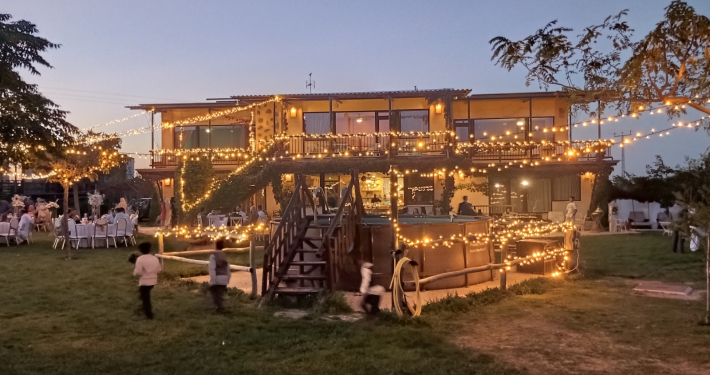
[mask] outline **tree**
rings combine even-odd
[[[35,35],[39,32],[35,25],[25,20],[9,22],[12,17],[8,14],[0,14],[0,171],[11,165],[25,166],[30,160],[46,159],[51,156],[60,156],[64,148],[72,143],[78,129],[65,120],[66,112],[62,110],[54,103],[39,93],[36,85],[26,83],[16,70],[25,69],[34,75],[40,75],[37,66],[52,67],[40,54],[47,50],[61,47]]]
[[[85,178],[95,182],[99,173],[108,173],[111,169],[120,165],[123,155],[118,153],[121,143],[121,139],[117,137],[89,131],[79,136],[76,143],[67,150],[60,156],[46,155],[31,165],[38,169],[53,172],[47,179],[51,182],[57,182],[61,184],[64,190],[63,217],[61,224],[63,233],[68,233],[69,201],[69,188],[75,183]],[[66,258],[71,260],[71,244],[66,249]]]
[[[495,64],[510,70],[517,66],[522,66],[527,69],[526,86],[535,81],[544,89],[555,86],[570,94],[570,104],[583,111],[595,115],[589,108],[589,102],[599,102],[598,111],[603,111],[607,105],[613,105],[619,114],[630,114],[645,104],[657,102],[675,106],[669,108],[669,117],[684,114],[686,105],[710,115],[710,109],[704,107],[710,98],[710,19],[695,12],[694,8],[682,1],[676,0],[665,8],[664,19],[647,35],[638,42],[632,41],[633,31],[624,19],[629,10],[624,10],[615,15],[607,17],[602,23],[585,28],[575,39],[571,34],[574,29],[557,26],[557,20],[552,21],[532,35],[517,41],[500,36],[490,39]],[[706,129],[710,121],[705,121]]]

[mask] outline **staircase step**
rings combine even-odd
[[[293,261],[289,264],[292,266],[313,266],[326,265],[326,261]]]
[[[322,292],[324,288],[308,287],[302,287],[304,288],[296,287],[275,287],[275,293],[280,294],[316,294]]]
[[[311,237],[307,236],[302,238],[305,240],[311,240],[311,241],[315,240],[322,241],[322,237]]]
[[[295,274],[287,274],[282,277],[282,280],[325,280],[326,278],[325,276],[321,275],[315,275]]]
[[[296,252],[301,253],[317,253],[318,251],[318,249],[297,249]]]

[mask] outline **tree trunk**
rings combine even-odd
[[[706,238],[706,298],[706,313],[704,321],[706,325],[710,325],[710,232],[708,230]]]
[[[66,184],[67,185],[63,184],[64,192],[63,212],[63,216],[61,222],[61,230],[66,242],[69,237],[68,223],[69,213],[69,191],[70,185]],[[71,259],[71,241],[69,241],[68,245],[66,248],[66,259]]]
[[[74,184],[73,187],[74,208],[77,212],[77,216],[81,217],[80,209],[79,194],[78,188],[78,184]]]

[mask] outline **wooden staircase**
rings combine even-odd
[[[356,171],[351,171],[352,176],[350,185],[342,191],[341,203],[335,215],[325,212],[319,213],[302,175],[296,175],[296,185],[292,197],[282,215],[280,222],[264,252],[264,266],[262,284],[262,303],[270,301],[276,295],[312,295],[334,290],[337,284],[346,256],[355,248],[364,210],[359,189],[359,182]]]

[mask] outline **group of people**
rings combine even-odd
[[[242,206],[237,205],[235,211],[225,215],[220,215],[218,212],[214,211],[207,213],[206,208],[202,207],[199,214],[201,222],[205,225],[208,223],[212,223],[217,226],[221,224],[225,225],[229,225],[231,218],[241,218],[242,225],[245,225],[257,223],[261,223],[266,224],[268,221],[268,216],[261,205],[253,206],[250,209],[248,214],[242,210]],[[218,216],[218,219],[213,218]],[[220,218],[224,217],[224,219]]]
[[[142,302],[142,309],[144,314],[147,319],[153,319],[154,316],[152,306],[151,293],[158,280],[158,274],[163,270],[159,259],[151,253],[151,243],[144,242],[137,245],[141,255],[137,257],[134,255],[129,258],[130,262],[134,263],[134,268],[133,275],[139,277],[139,297]],[[226,255],[223,251],[226,243],[222,240],[215,241],[215,251],[209,256],[209,264],[210,286],[209,290],[214,306],[216,312],[223,313],[226,311],[224,305],[224,296],[231,278],[230,264]]]

